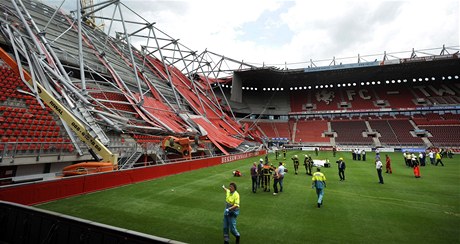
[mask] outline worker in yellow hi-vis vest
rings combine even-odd
[[[321,172],[320,173],[320,169],[318,166],[317,170],[318,171],[314,173],[312,179],[312,188],[316,189],[317,197],[318,197],[317,202],[317,207],[319,208],[321,207],[323,203],[324,189],[326,186],[326,179],[325,175]]]
[[[237,193],[237,188],[236,184],[232,182],[227,189],[223,184],[222,187],[226,194],[226,205],[224,213],[223,225],[224,243],[229,243],[229,231],[234,235],[236,239],[236,243],[240,243],[240,234],[236,227],[236,219],[239,214],[240,202],[240,196],[238,192]]]

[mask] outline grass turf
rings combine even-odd
[[[352,161],[350,153],[338,152],[335,159],[330,152],[320,152],[318,159],[329,158],[333,166],[322,170],[327,178],[323,208],[316,208],[316,193],[311,187],[311,177],[306,175],[302,163],[305,152],[289,151],[285,161],[289,172],[284,179],[284,192],[274,197],[271,193],[259,191],[255,194],[251,192],[251,179],[249,173],[250,164],[259,158],[253,158],[122,187],[70,198],[44,204],[37,207],[102,223],[190,243],[223,243],[222,227],[225,193],[221,188],[222,184],[236,183],[241,197],[241,206],[240,215],[237,219],[237,226],[243,243],[304,243],[308,242],[335,243],[460,243],[460,163],[458,158],[443,160],[445,167],[429,165],[421,168],[421,178],[416,179],[411,169],[404,165],[401,153],[388,153],[392,159],[393,174],[384,174],[385,185],[378,184],[378,177],[373,163],[374,153],[368,153],[366,162],[360,161]],[[335,161],[338,157],[343,157],[347,163],[346,182],[340,182]],[[294,175],[291,156],[295,154],[299,155],[301,162],[299,175]],[[232,171],[238,169],[243,173],[243,177],[232,177]],[[274,154],[270,154],[269,159],[276,165]]]

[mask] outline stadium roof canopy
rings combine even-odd
[[[287,69],[280,69],[272,67],[266,67],[239,71],[235,71],[234,76],[242,80],[243,86],[256,87],[281,87],[285,89],[291,87],[302,85],[310,85],[333,84],[353,82],[381,81],[382,83],[387,80],[404,79],[410,80],[423,78],[421,79],[436,77],[436,79],[441,79],[448,76],[460,76],[460,60],[458,57],[458,52],[452,54],[423,57],[416,57],[404,59],[380,61],[358,63],[354,64],[335,65],[320,67],[311,67],[291,70]]]

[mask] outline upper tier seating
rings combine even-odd
[[[455,86],[459,84],[443,83],[434,85],[416,84],[409,83],[384,84],[373,86],[360,86],[340,87],[319,89],[319,88],[308,90],[304,89],[300,90],[291,90],[290,94],[291,112],[316,111],[341,110],[375,110],[383,107],[388,108],[412,108],[442,104],[460,104],[460,94],[457,94]],[[311,104],[314,108],[306,108],[305,104]],[[418,103],[418,99],[425,100],[425,103]],[[384,101],[382,104],[377,104],[378,100]]]
[[[404,85],[386,85],[375,87],[376,94],[380,100],[388,101],[388,107],[395,108],[415,108],[416,104],[413,101],[415,98],[411,92],[411,88]]]
[[[460,97],[458,93],[458,89],[455,89],[455,85],[459,84],[453,84],[449,82],[433,82],[429,84],[418,85],[414,86],[412,90],[417,98],[421,98],[425,99],[428,104],[435,105],[450,105],[455,104],[455,105],[460,103]]]

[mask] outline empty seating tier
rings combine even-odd
[[[322,137],[322,133],[328,130],[327,121],[323,120],[300,120],[297,122],[296,129],[296,134],[295,138],[296,142],[320,142],[329,143],[331,138],[327,137]]]
[[[390,125],[387,120],[370,120],[369,123],[372,129],[378,132],[380,135],[379,139],[382,145],[398,145],[399,141],[395,133]]]
[[[19,153],[33,153],[39,150],[43,152],[67,151],[70,152],[75,149],[66,135],[62,135],[60,126],[56,122],[56,118],[50,108],[46,107],[44,109],[40,106],[35,97],[25,94],[20,93],[17,89],[28,91],[27,87],[15,73],[7,67],[0,68],[0,89],[1,93],[5,98],[0,103],[0,150],[15,151]]]
[[[372,138],[363,136],[363,132],[367,132],[367,129],[364,121],[332,121],[331,124],[332,130],[336,132],[337,136],[335,139],[337,144],[364,145],[372,145],[373,143]]]
[[[432,125],[430,126],[421,126],[418,128],[424,129],[430,133],[433,136],[428,138],[433,144],[433,145],[438,147],[451,146],[460,146],[460,125],[452,125],[444,126],[436,125]]]

